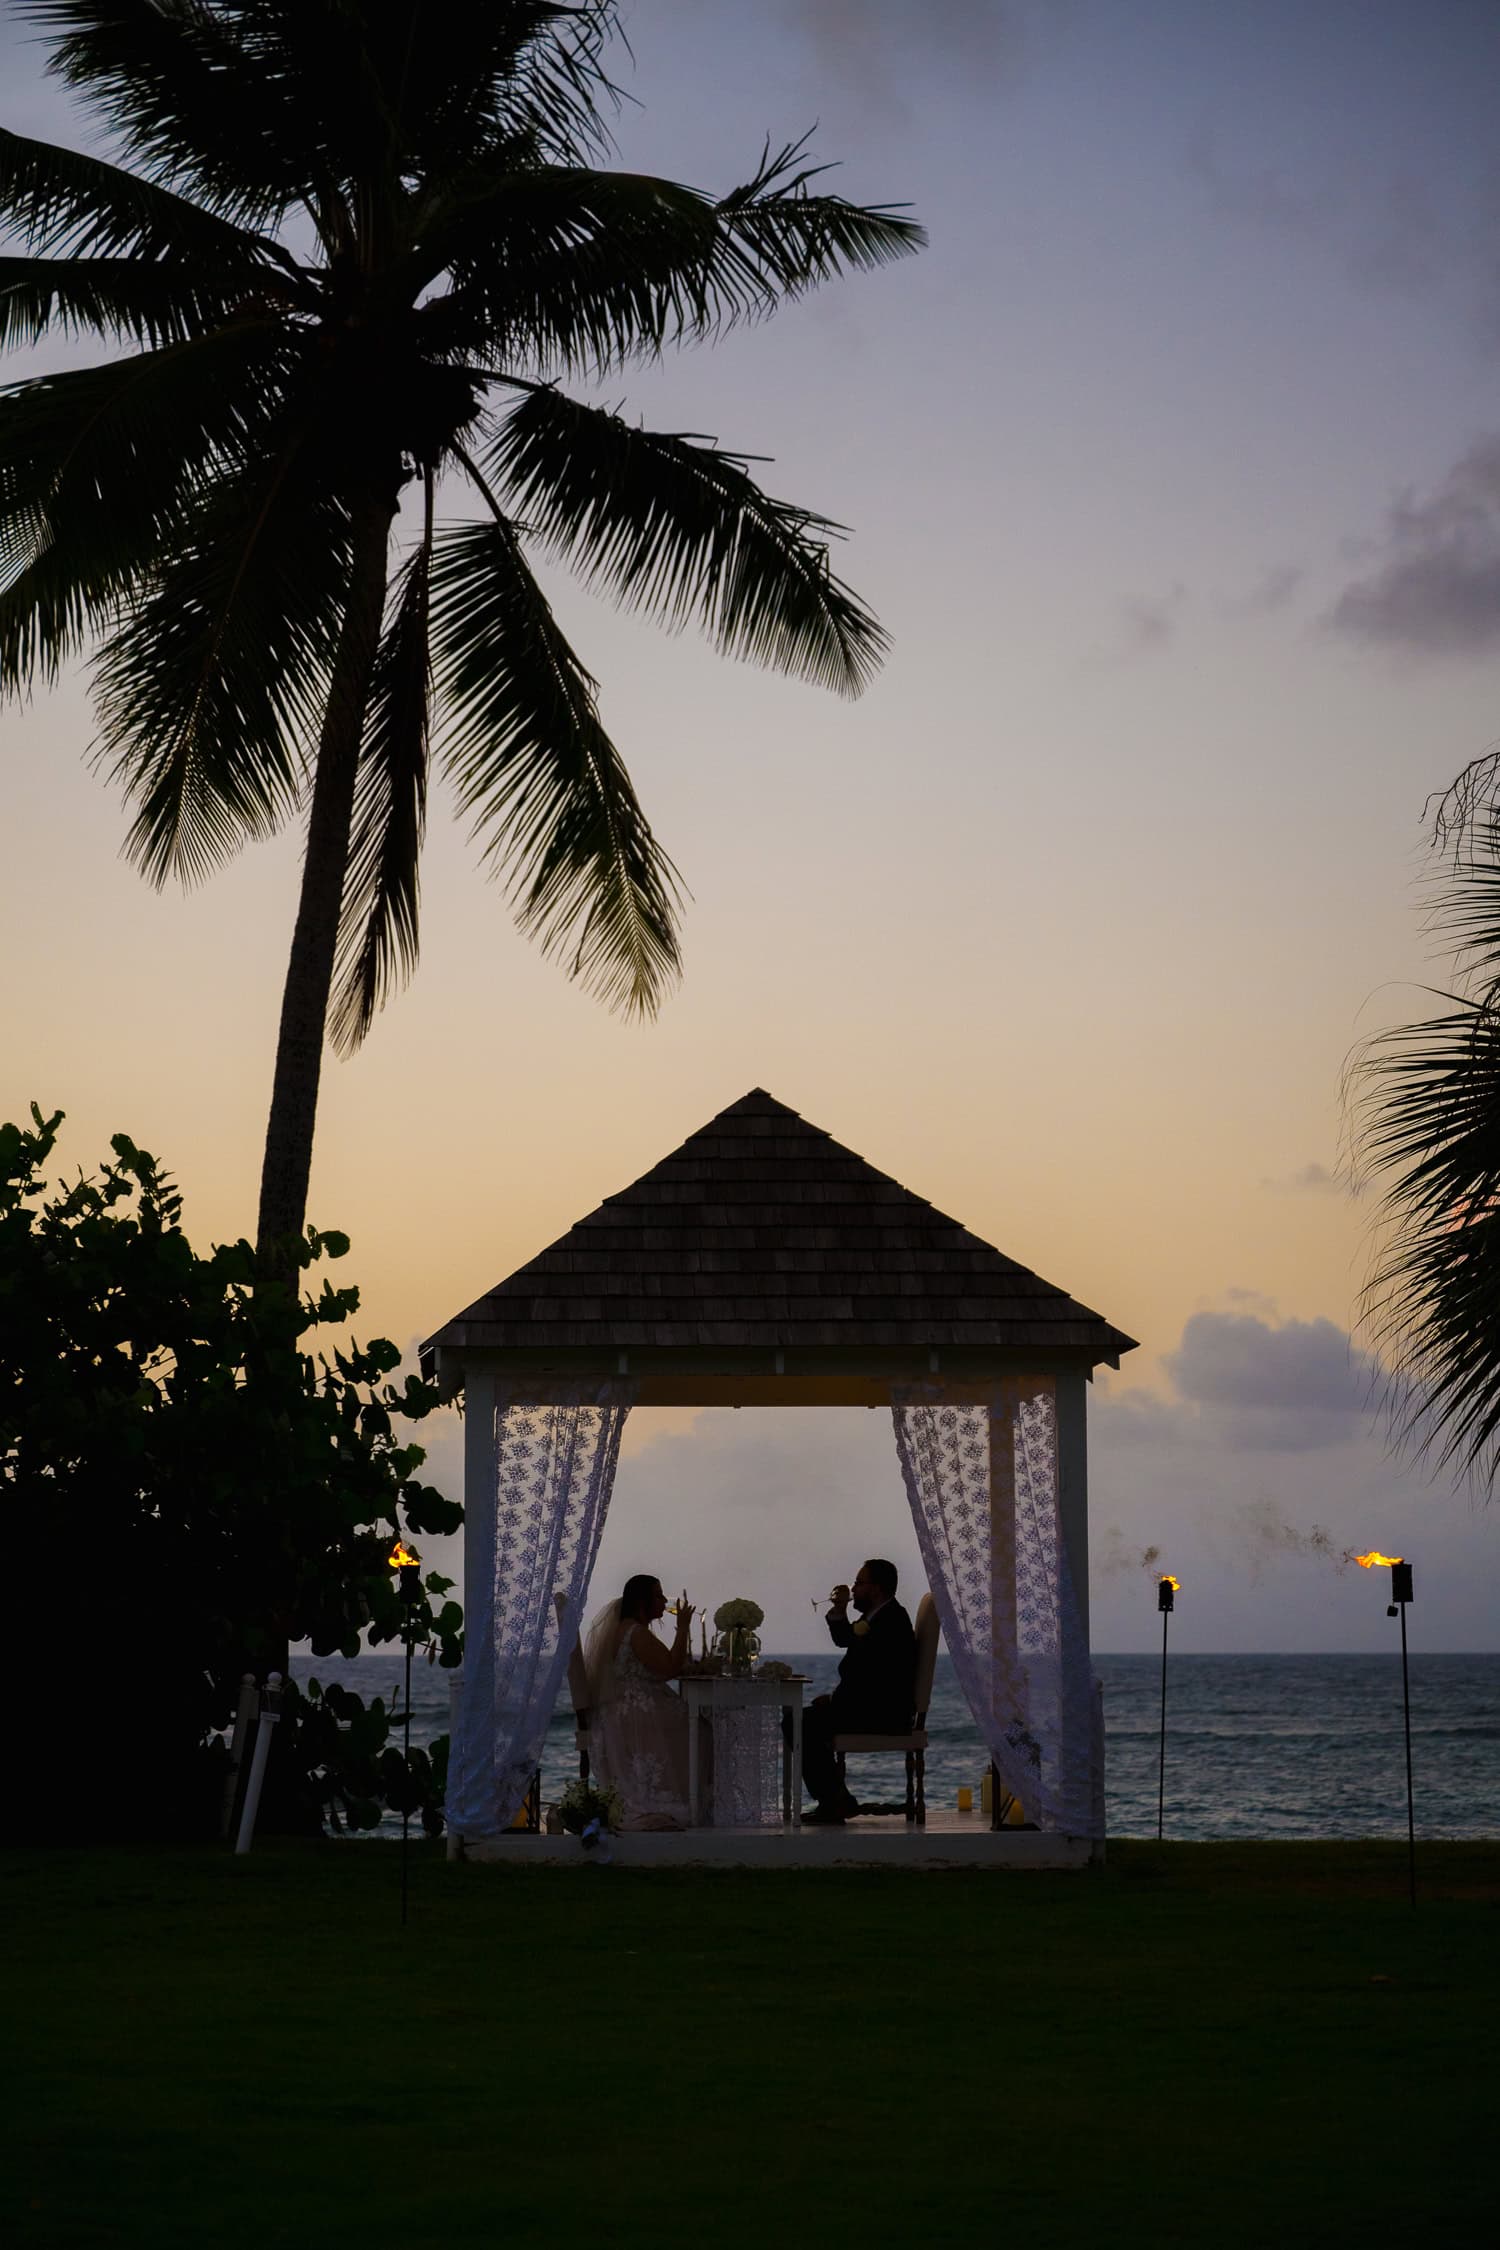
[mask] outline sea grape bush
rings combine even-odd
[[[392,1540],[456,1530],[463,1510],[418,1477],[425,1455],[403,1432],[438,1405],[437,1393],[410,1374],[398,1388],[399,1351],[384,1338],[315,1350],[319,1330],[344,1329],[360,1298],[316,1269],[348,1254],[347,1237],[308,1228],[300,1249],[301,1289],[267,1287],[244,1240],[197,1254],[183,1229],[181,1193],[154,1157],[120,1134],[96,1175],[48,1186],[61,1118],[32,1108],[30,1126],[0,1124],[0,1467],[25,1727],[14,1730],[1,1794],[8,1833],[40,1841],[215,1832],[227,1757],[218,1733],[232,1720],[241,1674],[283,1666],[288,1645],[307,1640],[318,1655],[401,1641],[407,1620],[386,1559]],[[386,1706],[331,1687],[314,1696],[290,1693],[278,1736],[273,1814],[284,1824],[371,1826],[385,1803],[438,1825],[446,1747],[403,1764]],[[446,1579],[428,1575],[409,1617],[425,1659],[452,1668],[462,1659],[462,1616]]]
[[[431,1835],[442,1832],[449,1740],[443,1735],[427,1750],[414,1746],[409,1758],[388,1739],[399,1718],[379,1695],[366,1701],[337,1682],[321,1683],[315,1676],[304,1691],[292,1691],[308,1794],[316,1798],[327,1825],[334,1830],[375,1828],[385,1807],[415,1816]]]

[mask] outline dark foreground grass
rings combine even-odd
[[[1377,1846],[1113,1847],[1107,1871],[1085,1875],[577,1872],[449,1867],[431,1846],[414,1855],[411,1927],[401,1940],[395,1854],[365,1845],[265,1849],[239,1863],[218,1854],[42,1853],[0,1859],[11,2013],[0,2095],[12,2151],[0,2175],[0,2224],[23,2244],[268,2246],[682,2242],[729,2250],[754,2243],[1204,2245],[1279,2250],[1409,2237],[1493,2241],[1500,1851],[1483,1845],[1427,1847],[1420,1909],[1406,1907],[1401,1852]]]

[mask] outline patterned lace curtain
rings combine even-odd
[[[490,1595],[488,1613],[472,1599],[466,1620],[465,1661],[448,1790],[450,1826],[467,1838],[498,1834],[507,1827],[531,1782],[578,1628],[611,1494],[629,1398],[628,1385],[609,1385],[544,1405],[499,1397],[494,1412],[494,1570],[483,1573],[482,1590]]]
[[[922,1557],[959,1681],[1004,1785],[1019,1798],[1026,1818],[1045,1830],[1080,1836],[1102,1835],[1102,1761],[1095,1689],[1059,1517],[1056,1406],[1050,1378],[1005,1380],[983,1401],[957,1404],[931,1389],[911,1392],[892,1409],[898,1449]]]

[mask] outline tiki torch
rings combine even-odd
[[[388,1558],[388,1566],[397,1572],[400,1598],[403,1608],[403,1635],[405,1647],[404,1756],[406,1779],[402,1816],[401,1892],[401,1922],[404,1928],[408,1918],[408,1865],[411,1726],[411,1689],[416,1605],[420,1597],[420,1558],[416,1551],[408,1549],[398,1536]]]
[[[1387,1609],[1388,1618],[1399,1615],[1400,1623],[1408,1819],[1409,1900],[1412,1905],[1416,1904],[1416,1881],[1413,1780],[1406,1617],[1406,1606],[1414,1599],[1413,1564],[1408,1560],[1373,1551],[1352,1557],[1361,1567],[1389,1566],[1391,1572],[1391,1599]]]
[[[1161,1675],[1158,1813],[1158,1841],[1162,1840],[1164,1816],[1164,1774],[1165,1764],[1168,1619],[1173,1610],[1175,1593],[1180,1587],[1180,1582],[1171,1574],[1163,1574],[1158,1581],[1158,1608],[1162,1618],[1162,1652]]]

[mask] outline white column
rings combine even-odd
[[[1089,1614],[1089,1555],[1086,1424],[1087,1376],[1081,1371],[1059,1375],[1056,1389],[1060,1524],[1087,1651],[1090,1647]],[[1090,1819],[1093,1838],[1090,1859],[1102,1863],[1104,1851],[1104,1778],[1105,1744],[1101,1705],[1091,1689],[1088,1710],[1090,1761],[1092,1772]]]
[[[1086,1426],[1087,1376],[1079,1370],[1058,1375],[1056,1387],[1058,1446],[1059,1506],[1061,1528],[1086,1644],[1089,1645],[1089,1555]]]
[[[461,1745],[466,1762],[477,1753],[492,1755],[492,1748],[470,1740],[470,1730],[492,1723],[494,1700],[494,1636],[493,1623],[496,1514],[496,1467],[494,1429],[495,1379],[491,1371],[468,1365],[464,1372],[464,1567],[465,1654],[458,1726],[451,1747],[450,1773],[456,1772]]]

